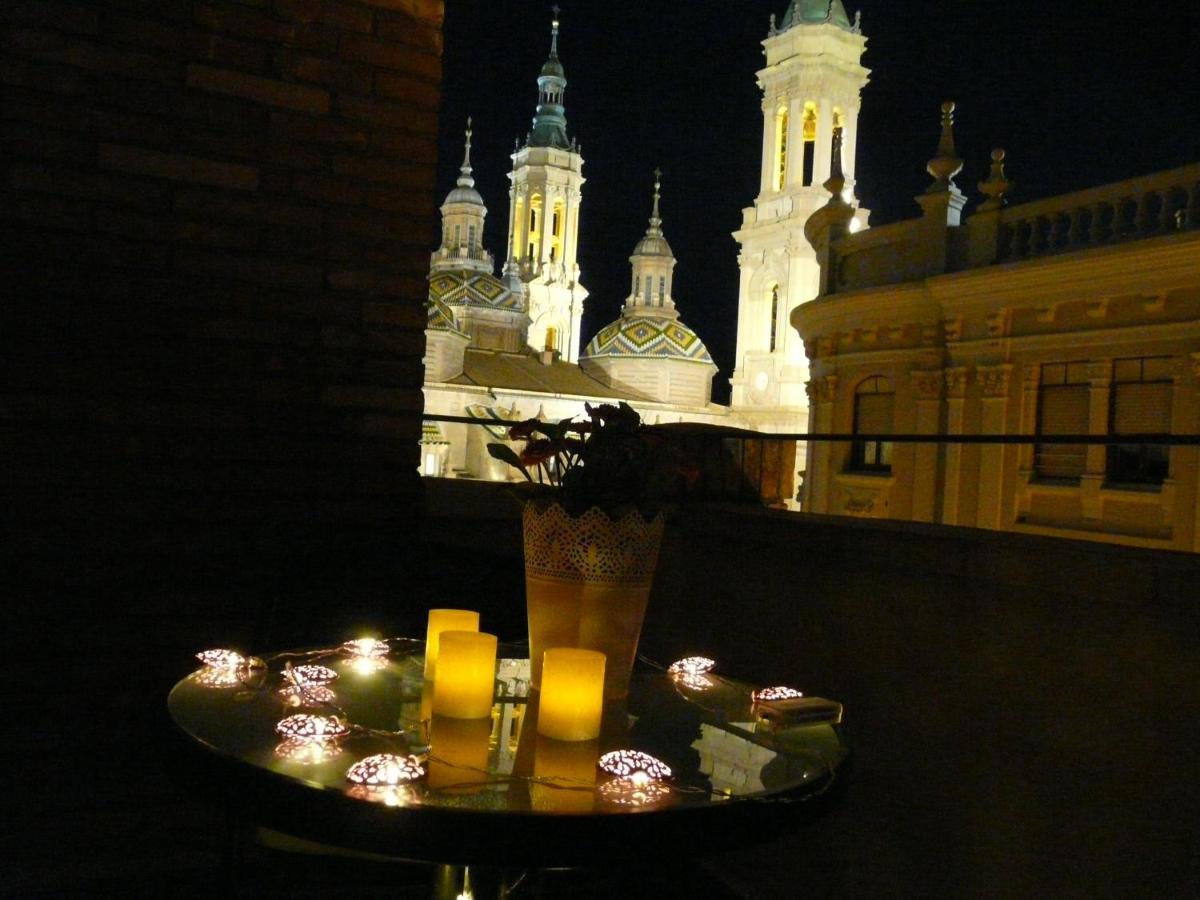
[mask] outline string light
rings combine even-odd
[[[669,778],[672,772],[668,765],[655,757],[638,750],[618,750],[607,753],[600,757],[598,765],[601,770],[612,775],[642,782],[653,781]]]
[[[202,662],[207,668],[233,670],[248,662],[246,658],[234,651],[226,649],[209,649],[196,654],[196,658]]]
[[[386,753],[367,757],[354,764],[346,773],[347,780],[353,783],[372,787],[393,786],[418,779],[426,773],[415,755],[402,756]]]
[[[242,683],[237,668],[222,668],[211,666],[206,666],[193,673],[190,677],[197,684],[205,688],[224,689],[236,687]]]
[[[285,680],[298,687],[314,685],[325,685],[337,679],[338,675],[334,670],[322,665],[307,664],[293,667],[289,666],[284,669],[282,674]]]
[[[387,641],[370,638],[361,638],[343,643],[341,650],[354,657],[377,659],[387,657],[390,652],[390,646]]]
[[[776,686],[757,690],[752,693],[752,699],[754,703],[785,700],[803,698],[802,692],[786,686]]]
[[[714,670],[716,664],[714,660],[699,656],[693,656],[681,659],[673,663],[668,669],[668,673],[674,676],[698,676]]]
[[[287,704],[294,707],[317,707],[331,704],[336,702],[337,696],[331,689],[323,685],[292,685],[281,688],[279,692]]]
[[[347,727],[339,718],[308,714],[294,714],[278,722],[275,729],[277,733],[285,738],[318,742],[328,741],[345,736],[349,732]]]

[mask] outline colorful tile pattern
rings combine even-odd
[[[436,300],[451,306],[477,306],[521,312],[525,309],[524,296],[511,291],[496,277],[487,273],[469,272],[440,272],[432,275],[430,279],[429,298],[431,302]]]
[[[695,332],[678,320],[658,317],[635,316],[619,319],[602,329],[587,346],[584,357],[637,357],[681,359],[712,364],[712,358],[703,343]]]

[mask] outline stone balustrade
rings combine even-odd
[[[1013,207],[1001,212],[995,262],[1005,262],[1135,240],[1200,227],[1200,163],[1176,169]]]

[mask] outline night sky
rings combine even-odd
[[[943,0],[849,0],[846,10],[862,9],[871,82],[864,90],[858,145],[858,196],[877,225],[917,215],[913,197],[930,183],[923,167],[937,145],[939,103],[948,98],[957,101],[956,138],[965,167],[956,180],[974,205],[992,146],[1007,149],[1014,204],[1200,161],[1200,15],[1191,1],[1147,0],[1121,5],[1090,2],[947,3]],[[721,370],[714,382],[714,399],[726,401],[734,354],[737,295],[736,244],[730,236],[757,193],[761,134],[760,93],[755,82],[770,13],[783,14],[788,0],[692,0],[682,3],[562,0],[560,54],[568,79],[565,103],[570,134],[579,141],[585,163],[579,256],[583,283],[590,292],[583,323],[586,337],[617,316],[628,287],[630,253],[646,227],[654,166],[664,169],[663,228],[678,260],[674,292],[682,317],[704,338]],[[536,77],[549,47],[549,3],[507,0],[447,0],[438,202],[451,187],[461,160],[462,130],[468,113],[475,121],[473,161],[477,185],[489,207],[486,246],[502,260],[508,211],[507,178],[514,139],[526,136],[536,104]]]

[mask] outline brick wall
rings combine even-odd
[[[371,537],[379,548],[398,545],[416,526],[418,420],[405,416],[422,408],[423,296],[432,225],[443,3],[429,0],[9,0],[0,8],[0,81],[3,85],[0,168],[0,245],[5,263],[0,319],[0,495],[8,521],[0,566],[25,581],[89,587],[170,579],[193,571],[242,573],[273,559],[285,570],[303,569],[317,546],[343,565]]]

